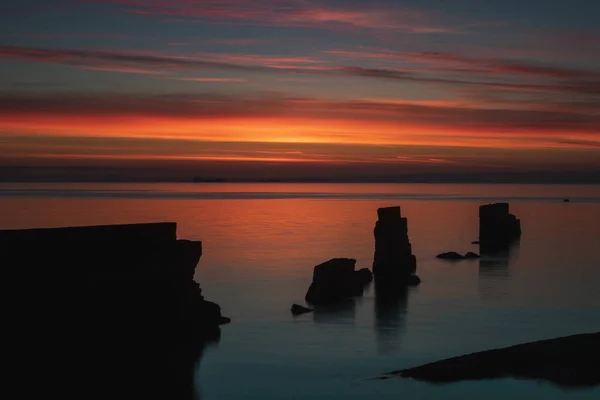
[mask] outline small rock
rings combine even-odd
[[[471,244],[479,245],[480,243],[480,241],[473,241]]]
[[[436,257],[440,259],[453,260],[460,260],[465,259],[465,256],[462,255],[456,252],[447,252],[439,254]]]
[[[465,256],[465,258],[470,259],[476,259],[481,258],[481,256],[473,252],[468,252]]]
[[[314,310],[297,304],[293,304],[291,308],[291,311],[293,315],[299,315],[311,312]]]
[[[570,202],[570,199],[564,199],[563,202]]]
[[[407,285],[410,286],[416,286],[420,284],[421,283],[421,279],[416,275],[409,275],[407,279]]]
[[[365,285],[369,283],[373,280],[373,275],[371,271],[367,268],[363,268],[359,270],[354,272],[355,278],[356,279],[363,285]]]

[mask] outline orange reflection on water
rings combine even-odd
[[[261,291],[253,294],[263,299],[273,297],[301,300],[310,282],[313,266],[331,258],[346,257],[357,258],[357,268],[371,267],[374,248],[373,228],[376,220],[378,207],[400,205],[409,222],[409,236],[418,261],[418,273],[424,282],[418,289],[419,296],[436,300],[478,302],[484,289],[487,301],[501,301],[517,304],[553,301],[557,293],[568,292],[560,301],[585,304],[596,290],[597,258],[600,234],[600,207],[598,203],[526,202],[511,201],[511,211],[521,218],[524,232],[518,251],[500,267],[504,269],[499,275],[476,260],[450,264],[436,259],[434,255],[446,251],[478,251],[477,246],[470,244],[478,235],[478,205],[490,200],[449,200],[456,196],[478,197],[521,196],[532,198],[539,196],[600,196],[600,186],[506,185],[421,185],[233,184],[110,184],[32,185],[22,184],[10,186],[23,189],[87,191],[87,197],[79,198],[57,194],[49,198],[23,195],[19,198],[0,197],[0,208],[11,211],[0,215],[0,227],[5,228],[26,228],[170,221],[178,222],[178,237],[203,241],[204,253],[196,274],[210,292],[217,293],[221,284],[235,285],[241,296],[250,286],[248,280],[262,286]],[[390,198],[411,195],[418,199]],[[483,280],[493,280],[492,284],[477,284]],[[489,295],[490,290],[503,296]],[[265,198],[256,199],[256,193]]]

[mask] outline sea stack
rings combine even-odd
[[[412,247],[408,235],[408,227],[407,218],[401,217],[401,208],[397,206],[378,209],[378,220],[376,223],[374,231],[375,241],[375,250],[373,268],[373,272],[375,281],[386,282],[390,284],[403,284],[407,285],[418,284],[421,280],[415,275],[416,269],[416,257],[412,253]]]
[[[336,303],[344,299],[362,295],[364,288],[372,279],[372,273],[367,269],[355,270],[356,259],[348,258],[335,258],[314,267],[313,276],[313,280],[306,294],[305,299],[307,303],[315,305],[324,305]]]
[[[511,243],[519,239],[521,235],[521,228],[520,221],[515,215],[510,213],[508,203],[497,203],[479,206],[479,241],[482,248],[493,249],[500,249],[508,247]]]

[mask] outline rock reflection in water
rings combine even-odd
[[[509,295],[509,284],[511,276],[510,267],[511,263],[515,260],[519,249],[519,240],[506,246],[491,248],[481,247],[481,259],[479,259],[479,289],[482,298],[491,300],[503,298]]]
[[[325,305],[315,306],[313,313],[313,320],[317,323],[334,323],[332,324],[350,323],[354,324],[356,313],[356,304],[357,300],[354,298],[348,298],[330,305]]]
[[[406,319],[409,290],[414,290],[409,288],[405,285],[389,285],[391,284],[375,281],[375,307],[374,311],[375,317],[375,329],[378,346],[378,351],[381,355],[396,351],[399,347],[406,323]]]

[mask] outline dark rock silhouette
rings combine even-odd
[[[355,271],[356,260],[348,258],[335,258],[314,267],[313,276],[313,280],[306,294],[305,299],[309,304],[321,305],[334,303],[347,298],[363,295],[364,286],[372,280],[371,272],[367,269],[363,269],[359,271]]]
[[[410,286],[416,286],[420,284],[421,283],[421,279],[416,275],[409,275],[404,282],[405,285]]]
[[[299,315],[312,312],[315,310],[296,304],[293,304],[291,308],[291,311],[293,315]]]
[[[564,199],[563,202],[570,202],[570,199]]]
[[[446,252],[437,255],[436,258],[447,260],[462,260],[466,258],[466,257],[456,252]]]
[[[504,248],[520,238],[521,234],[521,229],[520,220],[514,215],[509,213],[509,203],[496,203],[494,204],[482,205],[479,209],[479,241],[482,249],[487,249]]]
[[[437,255],[436,258],[446,260],[452,261],[456,261],[468,259],[477,259],[481,258],[481,256],[475,253],[471,252],[466,253],[465,255],[460,255],[462,254],[452,251],[454,252],[445,252]]]
[[[201,241],[176,240],[176,223],[159,223],[46,229],[0,231],[0,256],[11,285],[10,293],[14,306],[5,315],[5,332],[18,350],[14,368],[26,374],[37,368],[38,360],[57,360],[36,378],[36,385],[44,389],[44,395],[59,394],[62,398],[72,393],[84,398],[152,398],[193,399],[195,390],[193,383],[194,369],[206,344],[219,341],[220,325],[230,320],[222,316],[219,305],[205,300],[199,285],[193,279],[196,265],[202,254]]]
[[[485,351],[447,359],[413,368],[392,372],[386,375],[394,375],[407,378],[412,378],[432,383],[449,383],[467,380],[506,378],[541,380],[550,382],[561,387],[570,388],[578,388],[591,387],[600,385],[600,333],[590,333],[545,340]]]
[[[369,284],[373,279],[373,275],[371,271],[367,268],[363,268],[354,272],[355,278],[355,279],[359,281],[363,286]]]
[[[408,225],[407,218],[401,218],[401,207],[378,208],[378,220],[376,223],[374,231],[375,241],[375,250],[373,268],[373,272],[375,280],[385,280],[400,285],[418,284],[421,279],[415,279],[416,265],[416,257],[412,253],[412,247],[408,237]]]

